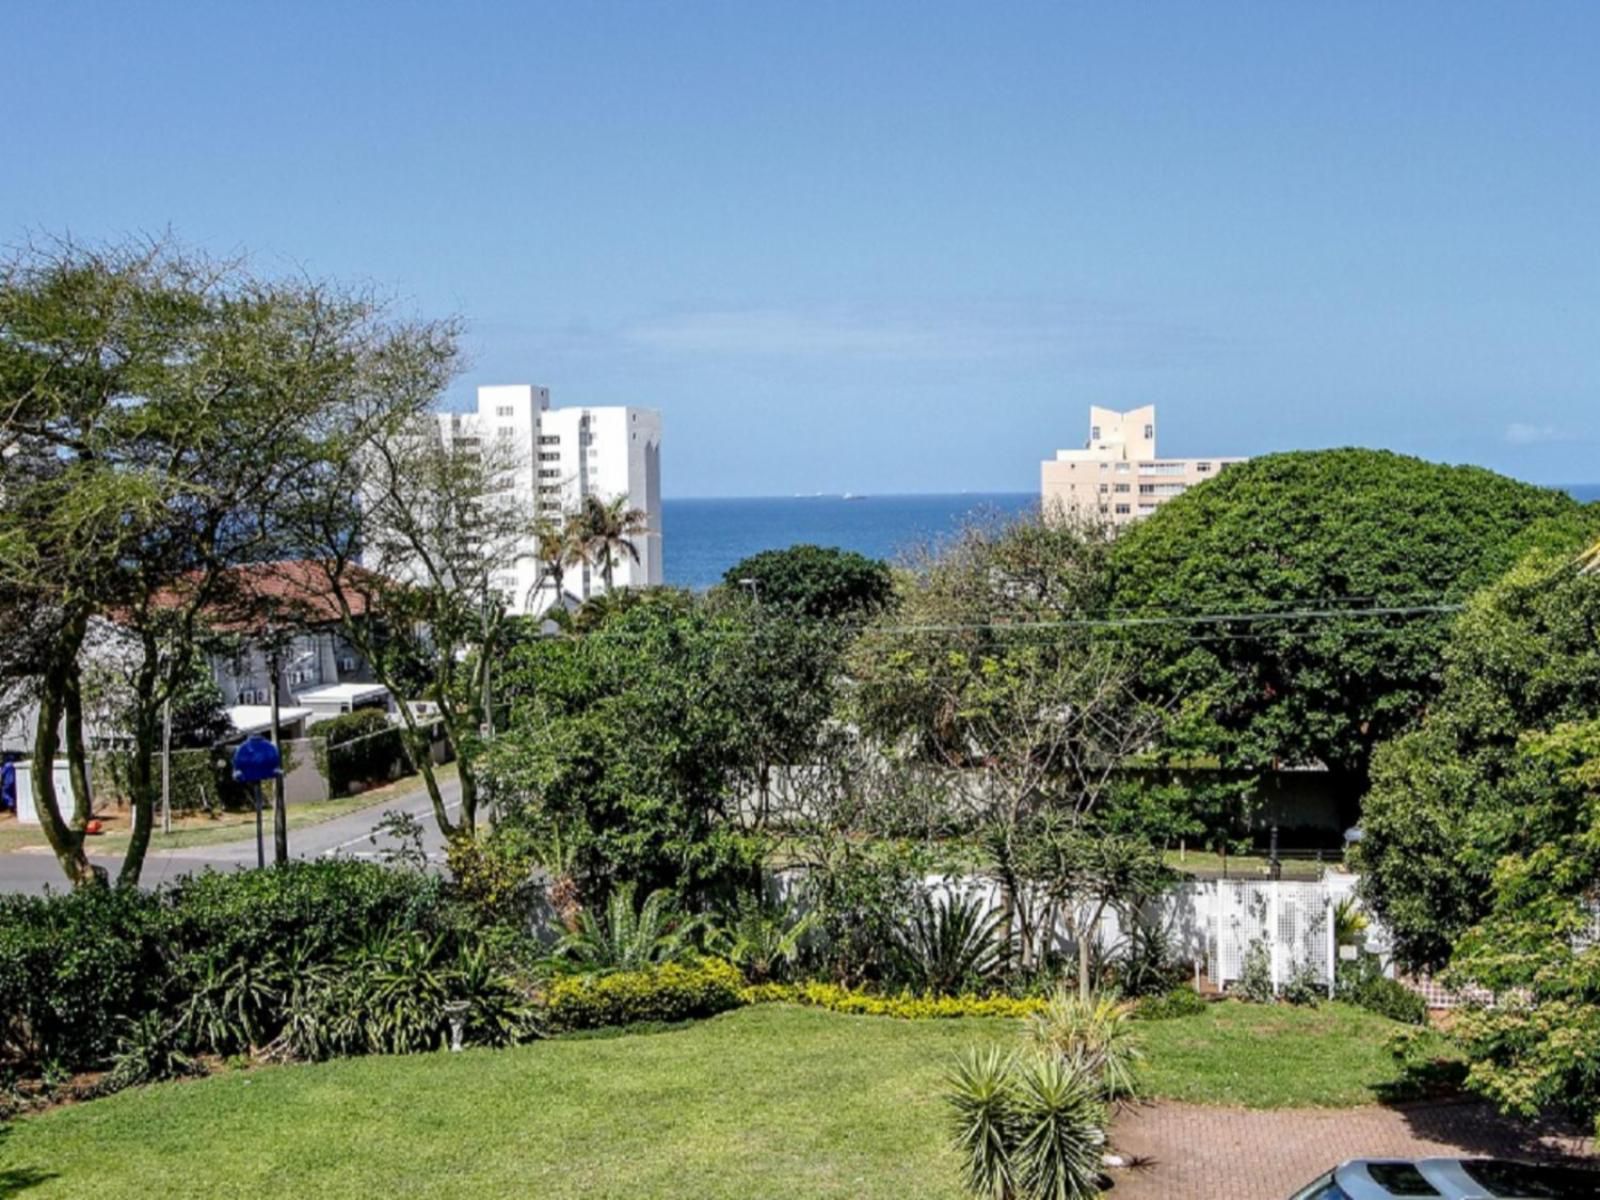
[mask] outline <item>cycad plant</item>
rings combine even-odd
[[[578,915],[575,929],[561,938],[555,954],[583,970],[593,972],[642,970],[659,964],[691,958],[696,951],[692,940],[701,922],[680,913],[671,895],[662,889],[651,893],[638,908],[635,904],[636,887],[630,882],[615,886],[601,915],[586,910]]]
[[[1095,1081],[1103,1098],[1110,1103],[1135,1098],[1139,1089],[1139,1070],[1145,1056],[1129,1007],[1105,995],[1092,996],[1086,1000],[1064,987],[1057,987],[1044,1011],[1025,1018],[1026,1040],[1038,1050],[1079,1070],[1085,1077]]]
[[[1000,963],[1001,913],[990,910],[982,898],[952,892],[941,902],[925,890],[920,896],[903,928],[895,934],[894,963],[903,980],[918,990],[933,994],[953,994],[980,983],[994,974]]]
[[[959,1061],[947,1080],[946,1098],[953,1111],[952,1132],[962,1160],[966,1186],[973,1194],[995,1200],[1077,1200],[1099,1194],[1105,1113],[1096,1082],[1076,1065],[1053,1055],[1005,1055],[993,1048],[987,1051],[971,1050]]]
[[[816,923],[816,913],[799,913],[791,906],[756,895],[740,896],[730,920],[709,933],[708,941],[710,948],[741,970],[751,983],[758,984],[783,979],[790,973],[799,957],[805,937]]]

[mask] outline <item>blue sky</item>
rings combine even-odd
[[[663,410],[667,495],[1036,489],[1038,460],[1084,439],[1088,404],[1158,404],[1165,453],[1218,455],[1355,443],[1486,465],[1542,483],[1600,480],[1600,3],[1401,3],[708,3],[85,3],[6,0],[0,57],[0,242],[37,230],[94,238],[167,229],[217,252],[249,250],[257,266],[374,282],[415,311],[464,317],[469,361],[449,400],[460,405],[480,382],[542,382],[565,404],[637,403]]]

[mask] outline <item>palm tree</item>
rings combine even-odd
[[[623,495],[606,502],[594,496],[585,497],[582,510],[573,519],[586,562],[599,566],[607,593],[612,592],[614,564],[626,558],[639,562],[639,551],[630,538],[649,530],[649,516],[644,510],[628,507],[628,496]]]
[[[570,516],[559,522],[543,515],[535,523],[533,534],[535,543],[535,555],[540,564],[541,572],[535,590],[543,586],[547,579],[553,583],[555,595],[553,608],[562,608],[565,594],[564,580],[567,569],[584,561],[584,550],[575,519]]]

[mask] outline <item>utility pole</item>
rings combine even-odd
[[[171,749],[172,727],[170,685],[163,707],[162,776],[162,834],[171,834]]]
[[[277,637],[269,627],[268,632],[268,650],[270,681],[271,729],[271,743],[281,760],[279,686],[280,662],[280,647]],[[274,862],[278,867],[288,864],[288,845],[284,775],[281,768],[275,777],[273,822]]]

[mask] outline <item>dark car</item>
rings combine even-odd
[[[1600,1172],[1566,1166],[1538,1165],[1499,1159],[1428,1158],[1416,1160],[1386,1159],[1360,1159],[1348,1161],[1294,1193],[1290,1200],[1390,1200],[1403,1197],[1456,1200],[1595,1200],[1600,1197]]]

